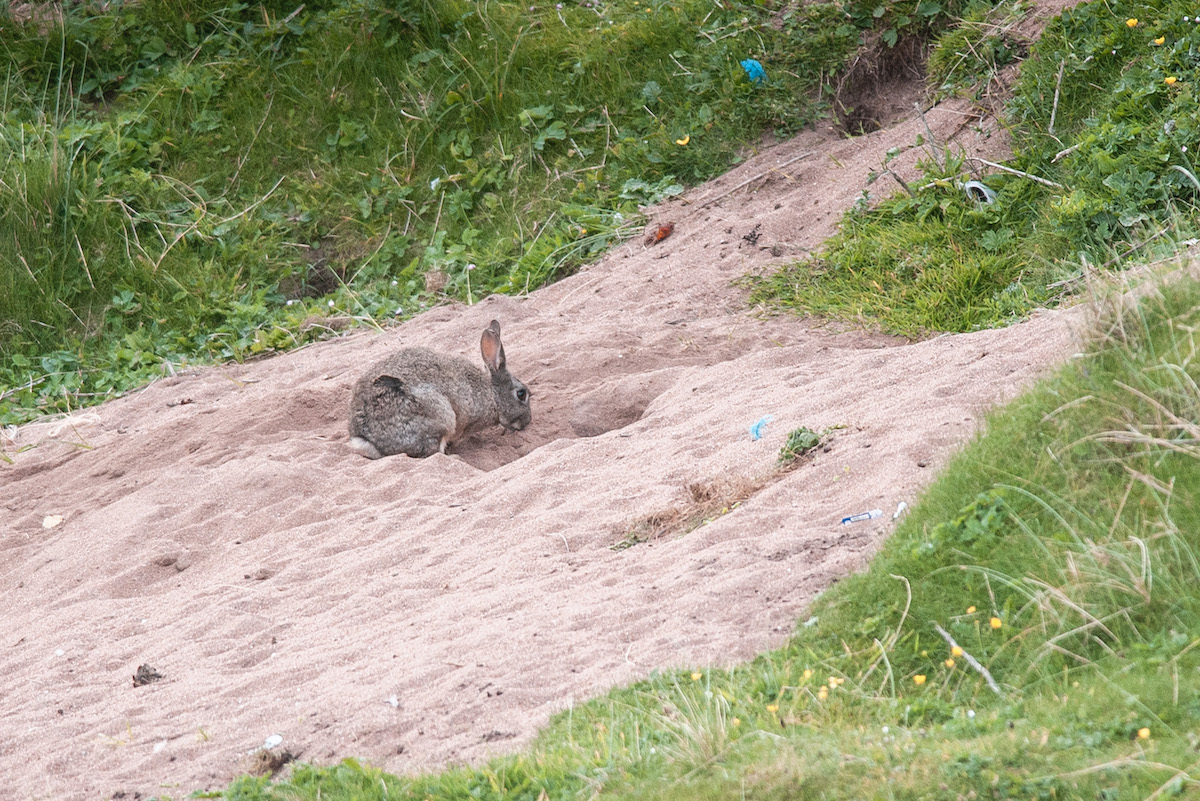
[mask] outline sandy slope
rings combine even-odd
[[[891,510],[915,498],[949,456],[978,430],[983,413],[1071,354],[1080,317],[1071,311],[1041,313],[1014,328],[907,343],[875,335],[814,330],[800,318],[754,318],[729,280],[819,245],[891,147],[914,143],[922,124],[912,120],[853,141],[814,131],[768,150],[652,216],[677,225],[673,236],[652,248],[634,240],[577,275],[522,299],[492,297],[474,307],[440,307],[384,335],[361,333],[260,362],[195,371],[61,422],[26,426],[16,444],[41,443],[0,468],[0,598],[0,786],[12,798],[110,798],[115,792],[179,795],[228,783],[248,751],[276,732],[290,750],[319,763],[357,755],[396,772],[428,768],[519,747],[558,709],[662,666],[724,665],[781,643],[814,594],[865,562],[892,526]],[[481,437],[445,457],[367,461],[346,448],[348,389],[364,365],[403,344],[422,344],[478,358],[478,335],[493,316],[502,322],[510,369],[534,391],[534,423],[524,433]],[[788,431],[842,425],[829,450],[731,513],[685,536],[612,551],[631,521],[682,502],[689,482],[761,475],[770,469]],[[935,135],[991,157],[1003,157],[1003,135],[951,103],[927,114]],[[165,679],[136,689],[130,678],[143,662],[163,672]],[[874,508],[887,510],[883,519],[841,527],[841,516]],[[766,413],[774,416],[761,441],[752,441],[747,428]],[[711,204],[703,203],[761,172],[764,178]],[[807,150],[815,155],[772,170]]]

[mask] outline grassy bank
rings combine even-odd
[[[1200,371],[1195,330],[1200,321],[1200,284],[1175,284],[1137,308],[1113,309],[1096,327],[1096,344],[1068,367],[989,420],[985,434],[959,455],[893,535],[866,573],[848,579],[823,594],[788,646],[733,669],[660,674],[559,715],[530,750],[480,767],[415,778],[397,778],[352,761],[328,768],[302,767],[281,785],[248,778],[228,789],[229,798],[460,798],[515,799],[564,798],[923,798],[1139,798],[1194,793],[1200,781],[1197,731],[1200,727],[1200,602],[1194,589],[1200,581]]]
[[[828,111],[828,82],[870,29],[892,40],[947,23],[957,4],[907,1],[880,10],[863,1],[786,6],[682,0],[518,4],[514,2],[335,0],[314,3],[142,0],[135,2],[21,6],[0,11],[0,362],[0,424],[94,403],[194,361],[246,359],[355,325],[406,317],[448,296],[469,301],[489,292],[523,292],[555,279],[641,228],[638,208],[727,169],[768,130],[784,135]],[[766,66],[766,81],[753,82],[739,63],[751,57]]]
[[[1020,67],[1020,76],[1001,110],[1016,151],[1008,166],[1022,174],[998,171],[935,143],[926,143],[923,178],[902,189],[880,164],[880,194],[896,196],[872,208],[864,204],[845,218],[841,233],[813,258],[762,280],[755,288],[755,299],[771,306],[838,318],[878,320],[886,330],[916,336],[932,331],[965,331],[1012,322],[1037,305],[1051,304],[1082,287],[1086,273],[1118,268],[1131,254],[1141,258],[1167,253],[1196,232],[1195,205],[1200,189],[1195,159],[1200,68],[1194,57],[1200,42],[1194,7],[1180,0],[1157,2],[1088,3],[1069,10],[1050,24]],[[1022,12],[1008,5],[976,7],[930,59],[931,84],[998,105],[997,76],[1030,46],[1012,32]],[[981,178],[996,195],[993,203],[976,203],[963,189],[964,182]]]

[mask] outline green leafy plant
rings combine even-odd
[[[790,432],[787,439],[781,449],[778,459],[778,464],[782,466],[790,464],[805,454],[821,445],[822,441],[822,436],[807,427],[800,427]]]

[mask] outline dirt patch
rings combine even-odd
[[[911,116],[927,95],[925,80],[929,43],[914,35],[903,39],[890,48],[877,36],[872,36],[837,82],[834,93],[836,110],[841,128],[847,135],[858,136],[885,128],[902,119]]]
[[[889,148],[905,151],[888,165],[910,179],[925,125],[913,118],[849,141],[835,128],[808,132],[762,152],[725,176],[651,212],[650,226],[674,226],[665,239],[631,241],[571,278],[522,298],[492,297],[472,307],[440,307],[383,334],[359,333],[270,359],[189,372],[72,418],[25,425],[5,448],[15,463],[1,464],[0,591],[7,603],[0,624],[0,783],[16,797],[91,798],[217,788],[226,785],[260,744],[322,764],[354,755],[396,772],[424,770],[519,748],[556,712],[608,688],[672,666],[724,666],[782,644],[812,598],[835,579],[863,566],[892,528],[891,511],[914,500],[948,458],[978,431],[984,414],[1074,352],[1079,312],[1046,312],[1009,329],[909,342],[867,332],[837,331],[791,317],[760,319],[732,280],[782,264],[820,245],[859,197]],[[488,432],[429,459],[363,459],[347,447],[346,414],[352,385],[365,367],[399,346],[424,345],[477,360],[480,331],[500,319],[510,369],[534,392],[533,423],[519,434]],[[680,502],[680,489],[720,479],[735,484],[771,472],[790,430],[838,428],[836,448],[816,452],[801,466],[690,533],[613,551],[613,531]],[[958,100],[925,112],[933,137],[993,161],[1005,158],[1007,138],[1000,127]],[[129,679],[145,663],[163,678],[135,688]],[[882,518],[842,526],[843,517],[879,507]],[[747,429],[769,414],[757,440]]]

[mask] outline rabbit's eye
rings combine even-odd
[[[515,395],[518,401],[523,403],[527,401],[528,395],[528,391],[522,387],[515,390]]]

